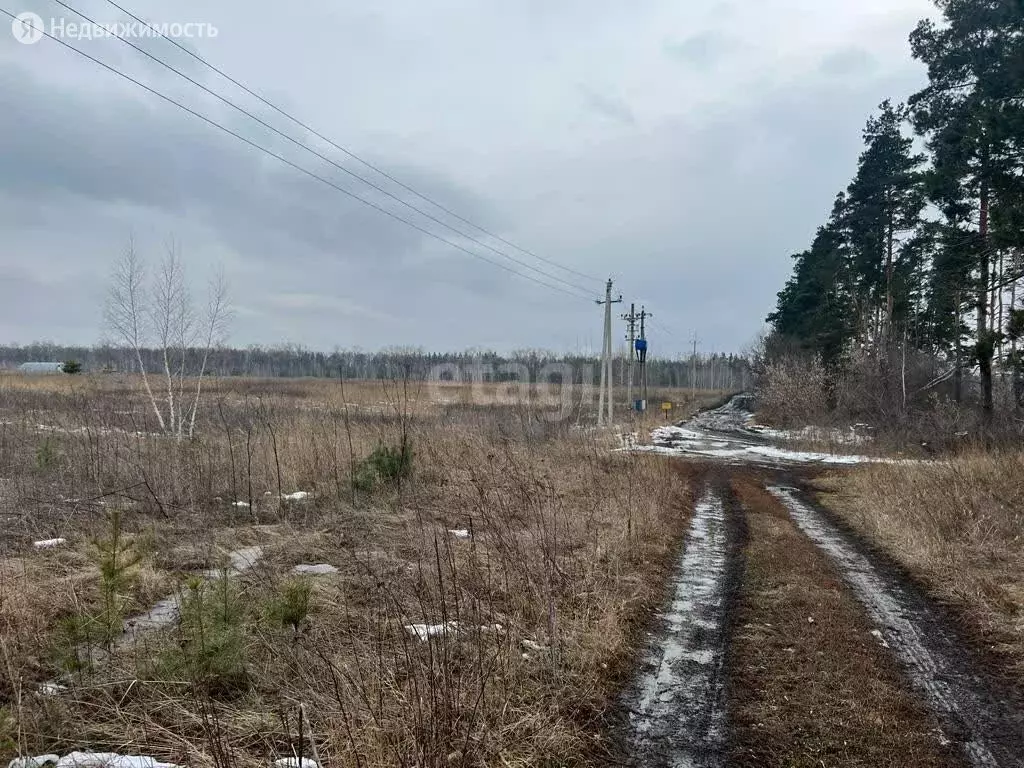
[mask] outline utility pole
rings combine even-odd
[[[646,410],[648,395],[646,359],[647,359],[647,343],[645,331],[645,320],[649,317],[653,317],[653,313],[647,313],[643,306],[639,315],[640,325],[640,330],[639,343],[635,343],[636,349],[636,354],[639,359],[640,369],[640,398],[642,405],[642,410]]]
[[[606,295],[604,300],[597,300],[596,304],[604,304],[604,338],[601,371],[598,413],[598,427],[606,423],[611,426],[613,418],[613,407],[612,388],[613,384],[612,351],[612,330],[611,309],[613,304],[622,302],[621,294],[617,300],[612,300],[612,293],[613,281],[609,278],[606,284]],[[605,422],[605,405],[607,401],[607,422]]]
[[[634,409],[633,395],[634,369],[636,330],[636,324],[638,317],[635,310],[635,304],[631,304],[630,312],[620,316],[627,322],[628,334],[627,332],[629,365],[628,369],[627,392],[627,403],[630,410]]]
[[[692,337],[692,346],[693,350],[691,360],[691,389],[695,391],[697,380],[697,349],[698,339],[695,331]]]

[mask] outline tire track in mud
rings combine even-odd
[[[962,648],[928,604],[887,576],[862,553],[859,548],[821,513],[803,501],[792,487],[768,484],[767,488],[785,507],[800,530],[835,562],[847,583],[879,628],[883,640],[905,668],[912,684],[943,721],[944,737],[959,745],[971,764],[980,768],[1024,766],[1024,722],[1019,714],[1012,714],[1009,706],[989,693],[980,677],[973,673]]]
[[[656,632],[645,655],[642,669],[627,700],[633,763],[647,767],[714,768],[722,767],[725,742],[724,664],[735,540],[734,525],[721,487],[707,486],[696,506],[673,579],[674,587],[670,604],[660,616],[662,629]]]

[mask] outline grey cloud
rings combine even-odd
[[[817,226],[825,220],[834,194],[848,182],[861,147],[860,126],[880,93],[909,91],[917,79],[903,76],[886,83],[839,90],[826,82],[810,82],[801,87],[764,93],[746,107],[697,125],[678,120],[645,137],[643,154],[631,146],[603,146],[604,165],[588,179],[588,168],[557,169],[559,177],[575,177],[584,197],[580,204],[604,221],[592,245],[596,259],[613,267],[653,309],[657,307],[669,328],[698,331],[707,348],[735,348],[754,335],[770,310],[791,266],[787,255],[808,245]],[[602,186],[601,179],[615,179],[618,192]],[[679,340],[670,340],[673,349],[682,350]],[[624,222],[627,228],[615,234],[616,225]]]
[[[721,33],[714,31],[709,31],[696,34],[680,41],[665,43],[665,50],[673,57],[701,71],[707,71],[713,69],[720,59],[733,48],[733,43]]]
[[[859,47],[850,47],[829,54],[822,59],[820,65],[820,72],[825,75],[838,77],[856,75],[863,75],[872,71],[877,67],[877,60],[866,49]]]
[[[635,115],[627,103],[618,98],[606,93],[602,93],[588,86],[580,86],[580,90],[583,96],[584,102],[590,109],[608,119],[628,125],[635,125],[636,121]]]
[[[27,270],[18,267],[16,262],[0,267],[0,339],[3,343],[22,342],[39,339],[46,335],[47,340],[92,343],[96,338],[86,338],[81,333],[82,329],[96,327],[97,317],[94,295],[98,287],[93,281],[76,276],[66,275],[48,279],[30,274]],[[4,260],[20,255],[8,243],[0,256]],[[46,333],[40,333],[40,329],[46,329]]]
[[[209,52],[229,70],[322,130],[464,216],[517,243],[600,278],[612,273],[629,300],[643,301],[676,336],[651,339],[659,354],[683,352],[693,329],[706,349],[737,349],[758,330],[789,270],[789,252],[805,247],[855,166],[864,119],[881,99],[915,91],[921,72],[907,61],[885,61],[868,40],[844,40],[807,71],[757,74],[738,80],[719,64],[723,56],[752,57],[741,30],[751,12],[733,14],[728,34],[683,23],[679,4],[663,0],[628,10],[620,3],[502,6],[499,22],[469,2],[383,5],[371,15],[340,5],[310,7],[310,17],[330,19],[338,34],[311,28],[301,41],[280,36],[272,21],[235,0],[224,0],[236,23]],[[151,258],[171,232],[179,239],[198,287],[214,263],[224,263],[239,312],[231,340],[237,344],[294,341],[317,347],[405,344],[437,349],[477,346],[594,349],[600,341],[600,313],[592,301],[550,292],[417,233],[271,160],[59,49],[25,51],[0,33],[0,307],[0,338],[97,341],[105,276],[130,230]],[[229,125],[349,189],[356,182],[187,87],[111,40],[94,48]],[[682,77],[714,96],[691,109],[674,86]],[[366,196],[433,231],[437,226],[367,191]],[[664,47],[665,29],[694,30],[674,47]],[[407,14],[439,17],[427,31],[404,20]],[[202,16],[207,6],[183,0],[181,15]],[[249,38],[278,44],[273,62]],[[272,124],[291,129],[282,118],[263,108],[257,113]],[[591,293],[602,286],[559,271]],[[878,67],[866,66],[858,51],[880,58]],[[530,258],[490,239],[489,243],[526,261]]]
[[[225,241],[247,251],[263,242],[266,230],[282,233],[314,250],[332,253],[338,258],[392,261],[422,242],[422,234],[238,142],[155,98],[151,106],[125,99],[100,105],[73,92],[53,92],[30,72],[9,67],[0,73],[0,102],[18,107],[0,112],[0,132],[9,137],[8,150],[0,158],[0,188],[37,198],[68,197],[68,204],[127,203],[168,212],[198,216],[223,234]],[[357,180],[279,138],[275,151],[343,189],[356,190]],[[454,208],[472,215],[482,212],[482,205],[434,174],[415,173],[403,172]],[[437,224],[365,188],[358,194],[431,231],[445,231]],[[415,205],[444,221],[446,215],[420,200]],[[268,144],[267,131],[256,126],[258,144]],[[363,176],[373,175],[370,170],[356,169]]]

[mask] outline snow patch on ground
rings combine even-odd
[[[543,645],[532,639],[525,638],[520,641],[520,646],[526,651],[531,651],[537,653],[546,653],[550,651],[550,647]]]
[[[47,754],[43,755],[20,757],[10,760],[8,764],[8,768],[40,768],[45,765],[51,764],[55,765],[60,759],[58,755],[54,754]]]
[[[295,574],[317,576],[334,574],[338,573],[338,569],[334,566],[329,564],[300,564],[295,566],[292,570]]]
[[[428,641],[430,638],[438,636],[447,636],[450,634],[456,634],[460,631],[458,622],[452,621],[440,624],[412,624],[404,626],[405,631],[422,641]]]
[[[308,500],[312,494],[306,491],[295,491],[294,493],[282,494],[281,499],[288,501],[301,501]]]
[[[774,465],[815,463],[837,465],[844,465],[879,462],[892,462],[897,460],[875,457],[817,452],[801,451],[760,443],[756,443],[728,436],[708,434],[685,427],[660,427],[651,432],[652,444],[635,446],[629,450],[679,456],[697,456],[720,459],[732,463],[758,463]]]
[[[641,445],[623,440],[622,450],[657,453],[663,455],[704,457],[731,463],[754,464],[773,466],[803,464],[848,465],[866,463],[900,461],[886,458],[796,450],[769,444],[764,438],[797,439],[802,435],[807,440],[811,432],[785,432],[750,424],[753,415],[747,408],[751,398],[746,395],[738,395],[719,408],[701,413],[681,425],[658,427],[651,432],[651,445]],[[851,442],[845,439],[835,439],[834,443]]]
[[[871,436],[866,433],[868,428],[864,425],[855,425],[846,428],[832,427],[807,426],[800,429],[789,430],[779,429],[757,424],[748,424],[747,429],[763,437],[788,442],[800,441],[840,445],[860,445],[871,442]]]
[[[133,438],[163,438],[172,437],[170,433],[140,431],[107,426],[85,426],[73,427],[40,423],[33,425],[23,422],[0,421],[0,425],[19,426],[25,429],[33,428],[37,431],[55,434],[72,435],[92,437],[97,436],[119,436]]]
[[[75,751],[62,757],[52,754],[15,758],[9,762],[8,768],[40,768],[45,765],[53,765],[57,768],[180,768],[176,764],[161,762],[152,757],[144,756],[125,755],[117,753],[80,752]]]
[[[406,632],[422,641],[427,641],[434,637],[447,637],[461,634],[474,629],[456,621],[449,621],[441,624],[412,624],[403,626]],[[498,623],[487,625],[483,625],[476,628],[483,634],[504,634],[504,626]]]
[[[275,768],[320,768],[319,763],[312,759],[305,757],[301,758],[295,757],[285,757],[274,761]]]
[[[37,541],[33,543],[34,548],[39,549],[50,549],[59,547],[67,543],[67,541],[64,537]]]
[[[229,565],[229,570],[235,574],[241,574],[251,569],[261,558],[263,554],[262,546],[256,545],[238,549],[228,553]],[[208,578],[214,578],[220,576],[221,569],[209,569],[203,575]]]
[[[750,410],[753,397],[747,394],[738,394],[719,408],[698,414],[688,421],[676,426],[657,427],[650,433],[651,445],[639,445],[635,439],[622,439],[621,451],[633,451],[671,456],[691,456],[717,460],[731,464],[750,464],[774,467],[799,464],[845,465],[875,463],[895,463],[906,460],[805,451],[796,451],[768,443],[766,438],[771,437],[780,440],[813,439],[825,439],[835,444],[859,442],[868,439],[856,431],[864,428],[864,424],[850,430],[823,430],[819,427],[808,427],[803,430],[789,432],[753,424],[754,415]]]
[[[177,622],[180,614],[180,596],[176,593],[165,597],[153,605],[149,611],[126,619],[124,623],[123,634],[115,643],[115,648],[127,647],[137,640],[140,635],[170,626]],[[252,568],[262,555],[262,547],[252,546],[239,549],[228,553],[229,564],[227,570],[228,576],[242,574]],[[224,571],[220,569],[212,568],[203,573],[203,579],[210,580],[219,578]]]
[[[449,529],[448,532],[450,535],[457,539],[470,539],[470,533],[468,529]]]

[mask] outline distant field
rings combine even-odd
[[[407,381],[397,377],[384,380],[345,380],[318,378],[257,378],[243,377],[209,378],[204,380],[205,406],[210,407],[210,398],[276,396],[364,406],[392,403],[400,393],[405,401],[422,412],[430,412],[454,404],[514,405],[525,404],[558,407],[565,397],[575,405],[582,404],[573,414],[588,415],[597,408],[597,388],[577,384],[564,390],[558,383],[532,384],[480,382],[476,384],[421,380],[411,377]],[[62,395],[87,393],[95,397],[121,397],[133,402],[142,399],[136,376],[123,374],[61,375],[28,375],[0,371],[0,387],[13,395],[19,392],[46,392]],[[682,418],[693,409],[721,399],[728,393],[724,390],[714,390],[652,386],[649,391],[649,409],[660,418],[662,402],[671,402],[676,408],[672,415]],[[615,386],[616,408],[620,414],[626,410],[627,388]]]

